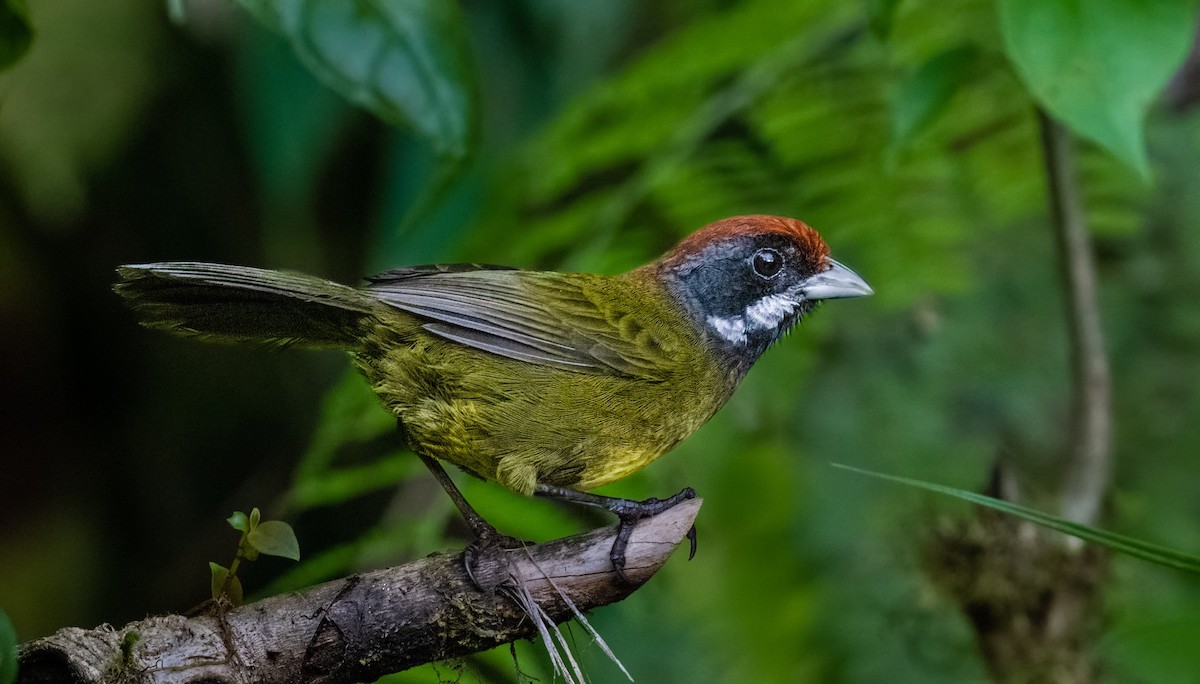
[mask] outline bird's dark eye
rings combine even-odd
[[[765,279],[770,279],[776,276],[782,268],[784,261],[783,257],[778,251],[768,248],[764,248],[759,250],[753,255],[752,263],[754,271],[761,277]]]

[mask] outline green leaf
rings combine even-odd
[[[403,452],[382,457],[377,461],[349,467],[327,470],[318,477],[307,477],[297,482],[292,491],[292,504],[298,510],[340,503],[363,494],[391,487],[413,475],[422,472],[421,462],[410,453]]]
[[[237,101],[243,104],[240,110],[245,122],[248,145],[266,201],[271,204],[267,214],[284,214],[277,219],[283,226],[296,221],[288,212],[304,213],[305,200],[330,153],[340,143],[337,133],[352,110],[349,102],[323,83],[297,59],[289,43],[266,29],[253,32],[242,44],[238,56],[238,86]]]
[[[209,562],[210,570],[210,581],[211,595],[213,599],[218,599],[221,595],[224,584],[229,572],[227,568],[214,562]]]
[[[378,398],[356,370],[348,368],[338,383],[326,394],[317,428],[312,437],[308,448],[296,468],[297,486],[303,486],[306,480],[320,480],[327,476],[339,448],[350,442],[365,443],[396,430],[395,418],[388,412],[380,410]]]
[[[241,605],[243,601],[243,591],[239,577],[229,577],[229,569],[210,561],[211,583],[211,594],[214,600],[220,599],[228,577],[229,579],[226,595],[234,605]]]
[[[1023,506],[977,493],[914,479],[884,474],[835,463],[834,467],[943,494],[1010,514],[1034,523],[1108,548],[1114,551],[1154,563],[1186,571],[1200,575],[1200,557],[1094,527],[1072,522]]]
[[[24,0],[0,0],[0,70],[9,67],[21,58],[28,50],[31,44],[33,32],[28,20],[28,14]]]
[[[933,122],[946,108],[953,96],[966,81],[978,57],[978,51],[973,46],[965,45],[946,50],[932,57],[916,70],[901,86],[892,106],[892,146],[902,146]]]
[[[246,533],[250,531],[250,524],[248,516],[244,513],[240,511],[236,511],[226,520],[232,528],[241,532]]]
[[[227,594],[226,595],[230,602],[236,606],[242,605],[244,601],[244,594],[240,578],[234,575],[229,581]]]
[[[293,529],[285,522],[274,520],[269,520],[261,523],[249,533],[247,540],[259,553],[287,558],[298,561],[300,557],[299,545]]]
[[[455,1],[448,0],[239,0],[240,4],[287,39],[303,63],[335,91],[389,123],[411,127],[443,157],[464,158],[475,141],[477,125],[476,86],[464,20]]]
[[[17,640],[14,628],[5,612],[0,609],[0,684],[12,684],[16,679],[18,662]]]
[[[261,520],[261,512],[257,507],[253,507],[249,517],[249,528],[251,532],[258,526]]]
[[[999,16],[1006,52],[1024,83],[1041,106],[1080,135],[1097,142],[1148,179],[1149,167],[1144,142],[1143,121],[1148,107],[1186,57],[1194,36],[1196,4],[1190,0],[998,0]]]

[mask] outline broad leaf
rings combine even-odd
[[[247,538],[251,546],[262,554],[283,557],[298,561],[300,556],[298,541],[292,528],[285,522],[274,520],[269,520],[263,522],[252,529]]]
[[[244,594],[240,580],[237,576],[229,577],[229,569],[216,563],[210,562],[211,580],[211,593],[214,600],[220,599],[223,591],[232,604],[239,606],[243,604]],[[225,585],[228,578],[228,586]]]
[[[1114,551],[1159,564],[1193,573],[1200,574],[1200,556],[1196,556],[1098,528],[1076,523],[1023,506],[977,493],[909,478],[884,474],[834,463],[834,467],[943,494],[1010,514],[1034,523],[1108,548]]]
[[[210,571],[210,581],[211,595],[213,599],[219,598],[229,573],[228,568],[214,562],[209,561]]]
[[[1150,176],[1144,141],[1143,122],[1148,107],[1185,58],[1195,31],[1195,3],[1190,0],[998,0],[1000,24],[1008,57],[1039,104],[1079,134],[1097,142],[1146,177]]]
[[[28,50],[32,41],[32,29],[28,20],[28,14],[24,0],[0,0],[0,69],[10,66],[22,57]]]
[[[476,132],[477,115],[475,83],[464,20],[454,0],[238,0],[245,8],[289,41],[299,58],[325,83],[356,104],[363,106],[388,123],[411,127],[434,147],[440,157],[461,158],[468,153]]]

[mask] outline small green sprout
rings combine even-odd
[[[212,596],[215,601],[225,596],[233,605],[241,605],[243,601],[243,591],[241,583],[236,574],[242,560],[253,561],[261,554],[283,557],[298,561],[300,556],[298,542],[293,529],[287,523],[276,520],[262,521],[259,509],[255,506],[249,515],[239,511],[233,513],[228,519],[229,526],[242,533],[235,557],[228,568],[219,564],[210,562]]]

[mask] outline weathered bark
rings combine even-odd
[[[355,575],[293,593],[275,596],[216,615],[189,617],[178,615],[154,616],[119,629],[104,624],[93,630],[68,628],[20,647],[20,682],[274,683],[367,681],[420,664],[458,657],[537,634],[532,619],[509,597],[516,580],[523,583],[534,600],[556,624],[574,616],[571,604],[581,612],[624,599],[659,570],[690,528],[702,502],[697,498],[637,524],[626,552],[628,585],[617,579],[608,557],[616,527],[609,527],[513,551],[488,551],[479,556],[475,578],[495,591],[479,590],[465,575],[461,553],[437,554],[402,566]]]

